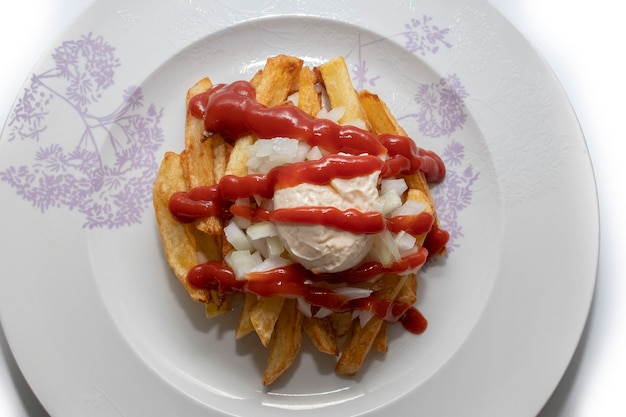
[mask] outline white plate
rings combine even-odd
[[[277,5],[272,1],[177,1],[158,7],[149,2],[119,0],[96,3],[65,32],[38,64],[17,100],[0,139],[0,190],[4,215],[0,221],[4,273],[0,283],[1,321],[17,362],[45,407],[55,416],[252,415],[259,416],[302,415],[401,415],[528,416],[536,414],[553,390],[569,362],[585,322],[594,286],[598,247],[598,209],[592,170],[584,141],[566,97],[545,63],[519,34],[488,5],[477,1],[390,1],[382,9],[371,2],[318,0]],[[202,306],[192,303],[166,267],[151,207],[151,184],[164,151],[183,149],[184,91],[199,78],[208,74],[215,83],[250,77],[266,57],[280,53],[295,54],[314,64],[341,54],[347,58],[357,86],[379,92],[418,143],[441,153],[449,168],[447,180],[433,191],[445,226],[453,233],[448,257],[427,269],[421,276],[418,306],[431,323],[424,335],[413,336],[394,326],[387,355],[371,355],[357,378],[339,378],[333,372],[334,361],[306,346],[298,362],[270,389],[260,387],[265,355],[253,338],[235,343],[233,329],[236,313],[215,321],[205,320]]]

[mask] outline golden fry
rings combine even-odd
[[[268,385],[272,383],[292,364],[301,348],[302,328],[302,316],[298,310],[295,299],[286,299],[277,322],[275,331],[273,333],[269,350],[268,362],[263,377],[263,385]]]
[[[236,339],[239,339],[254,331],[254,327],[250,319],[250,313],[253,307],[257,302],[257,296],[250,293],[245,293],[244,303],[239,320],[238,325],[236,332]]]
[[[250,311],[250,320],[263,345],[267,347],[271,339],[274,328],[284,304],[285,298],[278,296],[274,296],[270,297],[264,297],[260,298]]]
[[[333,355],[339,355],[336,336],[330,317],[320,318],[310,317],[303,317],[303,329],[316,348],[321,352]]]
[[[358,319],[354,320],[347,342],[339,359],[334,370],[340,375],[351,376],[355,375],[360,369],[366,356],[371,349],[374,341],[382,326],[382,320],[374,315],[362,328]]]
[[[157,221],[168,263],[179,280],[195,301],[207,303],[209,299],[208,291],[198,289],[190,286],[186,278],[188,270],[197,264],[197,253],[195,241],[189,237],[194,235],[188,231],[189,225],[181,224],[171,216],[168,206],[170,197],[174,192],[188,189],[183,177],[179,154],[167,152],[161,164],[153,190],[153,202]]]
[[[343,57],[337,57],[319,66],[320,71],[332,108],[341,107],[345,109],[343,116],[339,120],[339,124],[348,124],[361,120],[369,131],[370,127],[368,117],[364,111],[359,101],[358,95],[352,84],[348,68]]]

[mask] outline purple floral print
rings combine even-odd
[[[18,100],[7,125],[9,141],[35,141],[41,145],[35,153],[29,165],[11,166],[0,171],[0,180],[10,184],[20,196],[44,212],[52,207],[76,210],[84,215],[83,227],[92,228],[101,227],[116,228],[141,222],[142,213],[150,206],[152,184],[158,167],[156,153],[164,139],[160,124],[164,111],[151,104],[145,106],[143,93],[140,87],[129,87],[123,93],[120,104],[108,114],[96,114],[96,105],[102,100],[107,89],[114,85],[115,71],[121,64],[115,54],[115,49],[102,38],[89,33],[79,39],[63,42],[51,55],[54,67],[41,73],[32,75],[30,84]],[[61,144],[58,137],[50,137],[46,130],[54,115],[53,101],[57,106],[66,106],[80,118],[79,129],[72,125]]]
[[[440,28],[432,23],[433,18],[425,15],[421,19],[415,18],[405,25],[406,31],[402,32],[406,39],[405,48],[414,53],[418,53],[424,56],[428,53],[437,53],[441,46],[448,48],[452,46],[445,38],[449,31],[447,28]]]
[[[434,188],[432,193],[434,201],[442,227],[450,233],[450,239],[447,245],[447,253],[452,253],[455,249],[459,247],[459,240],[463,235],[462,226],[458,221],[458,214],[472,203],[472,190],[474,183],[479,179],[479,173],[475,171],[471,164],[465,163],[465,149],[463,145],[453,140],[444,150],[441,156],[447,168],[447,172],[445,180]]]
[[[423,135],[434,138],[442,136],[448,136],[458,129],[461,129],[466,120],[467,116],[465,109],[464,100],[469,96],[456,74],[450,74],[436,82],[426,83],[420,85],[414,96],[414,100],[418,107],[418,112],[403,116],[404,117],[414,117],[418,123],[419,129]]]

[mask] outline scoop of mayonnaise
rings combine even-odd
[[[329,272],[333,273],[343,271],[359,264],[370,251],[372,244],[372,235],[356,234],[331,227],[316,225],[284,223],[277,223],[276,227],[280,238],[293,260],[316,273]],[[377,210],[377,200],[379,196],[377,185],[380,172],[377,171],[369,175],[346,179],[333,179],[329,185],[317,185],[305,183],[292,187],[276,190],[274,197],[274,209],[300,207],[333,206],[343,210],[354,208],[364,212]]]

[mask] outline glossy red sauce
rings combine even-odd
[[[216,216],[225,221],[236,215],[254,222],[262,221],[319,224],[357,233],[378,233],[387,229],[395,233],[403,230],[414,235],[427,233],[424,245],[415,252],[390,265],[369,261],[343,272],[315,274],[296,263],[269,271],[250,273],[242,280],[235,279],[233,271],[222,263],[213,261],[198,265],[189,271],[188,280],[194,287],[219,290],[229,293],[246,291],[262,296],[279,295],[302,298],[313,306],[337,311],[366,310],[388,321],[400,321],[409,332],[422,333],[428,324],[419,311],[405,303],[380,299],[373,295],[362,299],[348,299],[319,282],[353,284],[377,279],[387,273],[400,273],[419,269],[429,257],[441,252],[449,238],[448,232],[438,228],[432,215],[425,212],[415,216],[399,216],[388,219],[378,212],[361,212],[357,210],[340,210],[334,207],[303,207],[271,210],[235,204],[236,199],[254,196],[271,199],[275,191],[304,183],[326,185],[336,178],[347,179],[379,172],[381,178],[391,178],[422,172],[429,182],[439,182],[445,177],[445,167],[441,159],[433,152],[419,148],[411,138],[397,135],[377,135],[353,126],[341,126],[329,120],[315,119],[292,105],[268,107],[256,101],[254,88],[249,82],[239,81],[228,85],[220,84],[190,99],[189,110],[193,116],[202,119],[208,135],[219,134],[230,143],[245,135],[254,134],[261,140],[276,137],[294,138],[322,148],[331,154],[318,160],[301,162],[273,168],[267,175],[225,176],[218,184],[193,188],[186,192],[175,193],[170,199],[169,208],[173,216],[181,222],[189,222],[199,218]]]
[[[408,256],[393,264],[386,266],[373,262],[339,273],[329,273],[317,275],[297,263],[267,271],[248,273],[246,279],[236,279],[231,269],[216,261],[210,261],[196,266],[189,271],[188,280],[194,287],[221,291],[225,293],[248,292],[265,297],[277,295],[292,297],[300,297],[313,306],[323,307],[336,312],[342,312],[356,310],[365,310],[389,322],[401,321],[407,330],[416,333],[422,333],[426,327],[426,322],[421,314],[412,306],[401,301],[383,299],[373,295],[363,298],[351,299],[319,283],[323,281],[332,283],[337,282],[352,284],[373,279],[387,273],[399,272],[421,266],[426,260],[426,251],[421,248],[416,253]]]
[[[255,134],[261,139],[268,139],[276,137],[287,137],[302,140],[313,146],[319,146],[331,153],[367,154],[375,156],[389,155],[390,157],[399,156],[407,159],[410,172],[422,171],[429,182],[439,182],[445,177],[445,166],[440,158],[433,152],[419,148],[410,137],[395,135],[376,135],[366,130],[350,125],[339,125],[329,120],[314,118],[295,106],[291,105],[268,107],[256,101],[254,88],[248,81],[238,81],[228,85],[220,84],[192,98],[189,104],[190,111],[195,117],[203,118],[206,131],[210,133],[219,133],[225,140],[232,141],[249,134]]]

